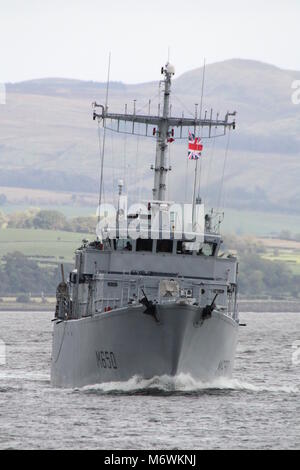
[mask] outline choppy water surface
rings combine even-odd
[[[300,449],[299,413],[300,409],[300,357],[297,353],[295,342],[300,341],[300,314],[291,313],[273,314],[241,314],[241,321],[247,323],[247,327],[241,328],[234,376],[233,380],[219,380],[210,384],[198,383],[188,376],[180,376],[173,380],[167,377],[156,378],[150,381],[134,378],[125,383],[113,383],[86,387],[73,390],[56,390],[51,388],[49,379],[51,344],[52,315],[48,313],[34,313],[0,312],[0,337],[6,344],[7,364],[0,366],[0,449],[39,448],[49,449],[58,448],[147,449],[172,449],[281,448]]]

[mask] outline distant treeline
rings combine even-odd
[[[225,250],[232,246],[237,249],[239,262],[239,291],[242,296],[255,298],[270,297],[277,299],[289,297],[299,298],[300,276],[294,275],[287,265],[281,262],[270,261],[262,258],[263,247],[251,243],[244,239],[235,239],[231,238],[225,241]],[[60,278],[60,270],[58,265],[42,267],[35,261],[18,252],[14,252],[3,257],[0,266],[0,296],[11,294],[41,294],[54,295]],[[65,266],[65,271],[66,275],[71,268],[70,264]]]
[[[84,233],[95,233],[96,225],[96,217],[91,216],[87,217],[81,217],[67,218],[65,215],[58,211],[46,210],[27,210],[29,211],[15,213],[8,215],[6,215],[0,212],[0,228],[4,226],[8,228],[29,229],[34,229],[57,230]]]
[[[56,287],[60,280],[60,270],[58,266],[43,268],[41,268],[37,262],[30,259],[20,252],[16,252],[8,254],[2,258],[2,262],[0,266],[0,295],[3,296],[10,294],[30,294],[41,295],[41,293],[49,295],[54,295],[56,291]],[[69,270],[72,265],[66,265],[64,269]]]
[[[61,212],[52,210],[44,210],[32,209],[24,212],[18,212],[10,214],[5,214],[0,211],[0,227],[27,229],[33,228],[35,229],[58,230],[82,233],[95,233],[96,223],[96,216],[84,216],[68,218]],[[300,233],[294,234],[287,230],[282,230],[277,236],[279,239],[288,240],[300,241]],[[0,203],[1,201],[1,193],[0,195]]]
[[[279,261],[273,261],[264,259],[260,256],[265,253],[265,249],[262,245],[256,244],[244,238],[232,237],[225,237],[224,248],[227,249],[233,248],[237,253],[239,264],[239,291],[241,295],[258,298],[267,296],[271,296],[275,299],[283,298],[289,296],[289,297],[298,298],[300,293],[300,276],[294,274],[287,264]]]

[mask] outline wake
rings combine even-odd
[[[148,395],[162,394],[160,395],[180,394],[193,395],[209,393],[237,391],[254,392],[273,392],[298,393],[299,390],[297,386],[293,385],[272,386],[267,384],[257,385],[236,379],[220,377],[208,382],[197,381],[191,376],[187,374],[181,374],[174,377],[166,376],[154,377],[151,379],[146,379],[136,376],[125,382],[111,382],[86,386],[76,390],[89,394],[138,394]]]

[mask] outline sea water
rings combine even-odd
[[[53,314],[32,312],[0,312],[0,348],[2,352],[0,366],[0,449],[215,449],[300,449],[300,313],[241,313],[241,322],[248,325],[240,328],[234,375],[232,379],[219,379],[211,383],[202,383],[187,375],[181,375],[175,378],[157,377],[147,381],[135,376],[126,383],[109,383],[102,385],[93,385],[78,389],[55,389],[50,386],[50,369]]]

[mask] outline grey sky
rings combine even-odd
[[[132,83],[157,79],[161,65],[166,62],[169,45],[171,50],[171,60],[176,66],[177,75],[202,64],[204,56],[209,63],[232,58],[248,58],[272,63],[281,67],[300,70],[300,36],[299,32],[300,0],[171,0],[0,0],[0,82],[17,81],[34,78],[55,76],[105,81],[109,49],[112,53],[111,79]]]

